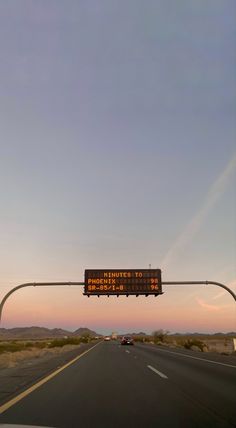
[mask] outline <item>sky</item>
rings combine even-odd
[[[27,282],[84,281],[84,269],[161,268],[163,281],[215,281],[223,283],[236,292],[236,82],[235,29],[236,5],[234,0],[178,0],[98,0],[12,0],[0,1],[0,300],[12,287]],[[226,332],[236,330],[235,302],[230,294],[215,286],[163,286],[164,295],[157,297],[85,297],[82,287],[26,288],[17,292],[9,298],[4,308],[1,326],[7,328],[33,325],[71,329],[85,326],[102,333],[165,330],[173,332]]]

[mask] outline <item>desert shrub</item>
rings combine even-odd
[[[0,343],[0,353],[9,352],[15,352],[20,351],[25,349],[25,345],[24,343],[14,342],[4,342]]]
[[[147,338],[143,336],[134,336],[134,340],[135,342],[139,342],[143,343],[143,342],[147,341]]]
[[[25,344],[25,348],[32,348],[34,346],[33,343],[34,342],[26,342]]]
[[[160,330],[154,331],[152,334],[152,338],[154,343],[162,343],[166,342],[168,333],[169,332],[161,329]]]
[[[86,343],[90,342],[91,338],[88,334],[80,337],[70,337],[66,338],[54,339],[49,342],[50,341],[11,341],[7,342],[0,341],[0,354],[6,352],[15,352],[25,350],[29,350],[33,348],[42,349],[49,348],[62,347],[66,345],[78,345],[81,343]]]
[[[9,352],[16,352],[25,350],[29,350],[33,348],[35,348],[42,349],[47,347],[47,343],[42,341],[35,341],[37,342],[29,341],[11,341],[7,342],[0,342],[0,353]]]
[[[89,343],[91,339],[91,337],[88,333],[84,333],[80,338],[80,341],[83,343]]]
[[[40,349],[44,349],[44,348],[48,347],[48,342],[40,341],[36,341],[38,342],[31,342],[31,344],[29,344],[29,346]]]
[[[58,347],[62,347],[66,345],[77,345],[81,343],[82,341],[83,340],[79,337],[71,337],[67,338],[55,339],[50,342],[48,346],[50,348]]]
[[[187,340],[183,342],[183,344],[184,348],[188,349],[192,349],[192,347],[198,347],[203,353],[205,345],[201,340],[197,339],[187,339]]]

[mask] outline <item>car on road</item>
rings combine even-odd
[[[111,340],[110,336],[105,336],[104,339],[104,341],[110,341]]]
[[[132,337],[128,336],[124,336],[121,341],[121,345],[134,345],[134,342]]]

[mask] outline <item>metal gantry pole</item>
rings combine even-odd
[[[236,302],[236,295],[230,288],[223,284],[218,282],[212,281],[172,281],[170,282],[162,282],[162,285],[208,285],[208,284],[212,285],[216,285],[224,289],[230,293]]]
[[[84,282],[36,282],[32,283],[25,283],[17,286],[10,290],[3,298],[0,304],[0,322],[1,324],[2,313],[4,305],[7,299],[16,291],[22,288],[33,286],[33,287],[42,286],[84,286]],[[236,295],[230,288],[223,284],[218,282],[212,281],[170,281],[166,282],[162,282],[162,285],[215,285],[220,287],[224,289],[231,294],[235,301],[236,301]]]
[[[33,282],[35,283],[25,283],[17,286],[12,289],[5,295],[0,304],[0,322],[1,324],[2,313],[4,305],[7,299],[16,291],[22,288],[33,286],[33,287],[40,286],[71,286],[75,285],[76,286],[80,286],[84,285],[84,282],[41,282],[43,283],[37,282]]]

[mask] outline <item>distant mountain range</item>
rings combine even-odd
[[[120,334],[120,336],[147,336],[149,335],[144,332],[132,332],[134,333],[130,333]]]
[[[43,327],[31,326],[33,327],[21,327],[8,329],[0,328],[0,340],[12,340],[23,339],[34,340],[47,339],[67,337],[76,337],[86,335],[90,335],[94,337],[99,336],[99,337],[104,336],[86,327],[81,327],[77,329],[73,332],[58,328],[50,329]],[[217,333],[210,334],[198,333],[173,333],[168,335],[173,336],[208,336],[212,338],[222,336],[229,336],[236,337],[236,332],[222,333]],[[149,335],[144,332],[134,333],[119,334],[119,336],[139,336],[148,337]]]
[[[182,337],[204,337],[215,338],[227,336],[228,337],[229,336],[236,337],[236,332],[232,332],[222,333],[219,332],[215,333],[200,333],[196,332],[188,333],[190,332],[184,333],[179,333],[175,332],[177,333],[168,333],[168,336],[172,336],[177,337],[175,336]],[[138,332],[140,333],[134,332],[133,333],[119,334],[119,336],[133,336],[133,337],[137,336],[144,337],[148,337],[152,336],[152,334],[148,334],[144,332]]]
[[[221,337],[228,336],[236,336],[236,332],[231,332],[223,333],[219,332],[215,333],[200,333],[196,332],[192,333],[186,332],[188,333],[171,333],[170,336],[204,336],[214,337],[223,336]]]
[[[0,328],[0,340],[13,339],[32,339],[30,340],[39,339],[59,338],[64,337],[74,337],[86,335],[88,334],[92,336],[102,336],[86,327],[81,327],[73,332],[58,328],[50,329],[43,327],[39,327],[33,326],[31,327],[23,327],[7,329],[3,328]]]

